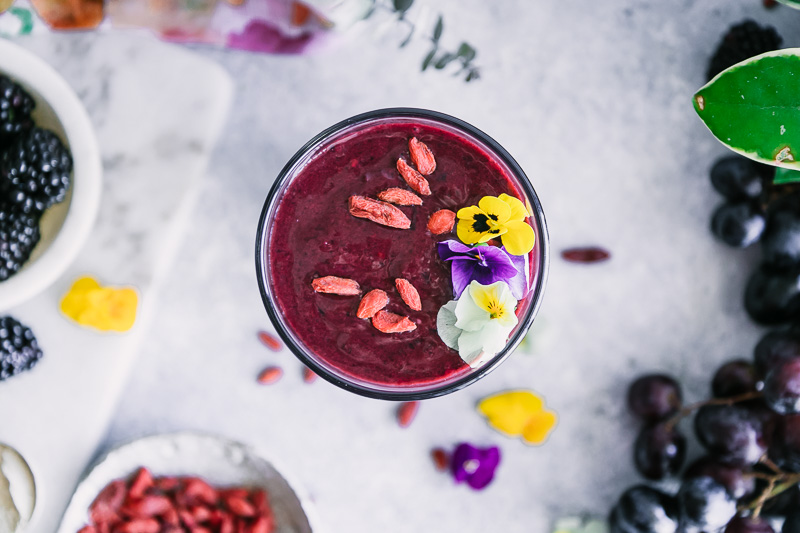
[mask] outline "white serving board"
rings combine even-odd
[[[223,124],[231,100],[232,82],[220,67],[181,48],[161,43],[144,33],[120,34],[46,35],[16,41],[54,66],[79,95],[94,122],[103,157],[104,171],[103,197],[96,227],[77,260],[57,282],[33,300],[9,312],[33,329],[46,355],[33,371],[0,384],[0,440],[18,449],[30,464],[37,482],[37,502],[30,532],[54,532],[75,485],[103,439],[126,377],[134,365],[136,351],[155,300],[157,287],[179,247],[179,238],[212,149]],[[58,313],[58,303],[73,281],[84,274],[90,274],[107,284],[132,285],[138,288],[141,300],[137,325],[129,334],[99,334],[76,326]]]

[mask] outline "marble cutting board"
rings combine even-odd
[[[46,533],[54,531],[75,485],[104,436],[126,377],[135,364],[135,355],[156,299],[158,285],[179,246],[179,240],[211,151],[225,119],[231,99],[232,81],[220,67],[179,47],[164,44],[143,33],[116,32],[112,34],[46,35],[16,41],[55,67],[79,95],[93,120],[102,153],[104,170],[103,197],[98,219],[88,243],[63,277],[35,299],[9,312],[33,328],[46,355],[33,371],[0,384],[0,440],[18,449],[31,465],[37,484],[37,503],[30,531]],[[139,317],[135,329],[126,335],[99,334],[74,326],[57,312],[58,301],[74,280],[82,274],[91,274],[104,283],[136,286],[141,294]]]

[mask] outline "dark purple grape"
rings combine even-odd
[[[800,265],[800,202],[794,194],[791,202],[776,202],[776,207],[770,210],[762,240],[762,251],[764,262],[772,268],[784,270],[792,270]]]
[[[670,533],[676,531],[678,526],[677,519],[677,508],[675,500],[666,494],[647,486],[639,485],[627,490],[620,498],[617,504],[612,511],[609,521],[611,533]]]
[[[759,241],[766,227],[766,219],[758,207],[748,202],[724,203],[717,208],[712,216],[711,225],[712,233],[720,240],[731,247],[743,248],[751,245]]]
[[[800,413],[800,356],[779,361],[769,372],[764,381],[764,399],[768,406],[776,412],[782,415]]]
[[[800,533],[800,508],[798,508],[788,516],[782,527],[782,533]]]
[[[737,516],[731,520],[725,528],[724,533],[775,533],[774,530],[766,520],[759,518]]]
[[[775,365],[779,361],[794,357],[800,357],[800,330],[796,329],[786,329],[784,330],[774,330],[766,334],[756,346],[754,355],[755,359],[755,364],[758,375],[763,378]]]
[[[768,444],[765,434],[765,422],[760,413],[753,409],[739,405],[726,406],[708,405],[699,409],[694,422],[695,432],[701,444],[713,455],[724,461],[738,464],[747,463],[751,464],[757,462],[767,450]]]
[[[745,476],[741,466],[730,465],[709,456],[704,456],[689,465],[683,475],[683,479],[688,479],[700,477],[709,477],[713,479],[724,486],[732,496],[738,499],[745,497],[753,493],[756,487],[756,482],[754,477]]]
[[[762,324],[776,324],[789,321],[800,316],[800,272],[796,271],[785,273],[776,272],[763,267],[752,274],[747,284],[744,301],[745,308],[753,320]]]
[[[679,507],[681,530],[686,533],[712,532],[722,529],[733,518],[737,511],[736,501],[727,491],[724,486],[709,477],[700,477],[687,480],[683,482],[677,496]]]
[[[758,381],[754,365],[744,360],[737,360],[726,363],[718,369],[712,380],[712,392],[715,398],[725,398],[742,395],[746,393],[755,392]]]
[[[676,475],[680,469],[685,459],[686,445],[686,438],[675,428],[668,429],[666,421],[643,428],[634,444],[634,460],[637,470],[646,478],[652,480],[661,480],[668,476]]]
[[[644,375],[632,383],[628,391],[628,402],[629,408],[633,414],[647,421],[659,421],[678,412],[682,404],[682,397],[680,387],[677,381],[669,376],[660,374]]]
[[[721,158],[715,163],[710,172],[712,186],[722,195],[731,200],[743,200],[757,198],[763,192],[763,179],[759,167],[754,161],[738,155],[734,155]]]
[[[794,472],[800,472],[800,415],[787,415],[778,417],[772,437],[769,452],[769,457],[784,470]]]

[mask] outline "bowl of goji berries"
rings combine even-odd
[[[61,523],[58,533],[175,533],[202,531],[212,533],[309,533],[313,531],[308,504],[270,462],[249,446],[212,435],[196,433],[178,433],[144,438],[114,449],[91,468],[78,486]]]

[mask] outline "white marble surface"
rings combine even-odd
[[[30,528],[31,532],[54,532],[70,494],[106,431],[156,300],[155,294],[185,227],[191,201],[230,102],[231,81],[220,67],[181,49],[131,35],[37,37],[18,41],[54,66],[66,79],[85,103],[95,126],[103,158],[104,174],[102,206],[93,232],[74,264],[49,289],[10,313],[32,327],[46,355],[33,371],[0,385],[0,441],[19,449],[31,466],[37,483],[36,511]],[[58,313],[58,301],[76,278],[89,273],[105,284],[134,286],[140,291],[140,319],[135,330],[125,335],[99,334],[75,326]]]
[[[315,57],[291,58],[199,49],[201,54],[218,62],[237,79],[233,109],[173,268],[165,279],[158,308],[109,431],[107,445],[146,434],[179,429],[207,429],[258,445],[289,468],[311,493],[329,531],[546,532],[555,517],[585,511],[603,515],[620,492],[636,480],[629,454],[637,427],[623,408],[625,386],[639,371],[666,370],[683,378],[689,400],[706,394],[709,377],[720,361],[749,354],[760,331],[746,319],[741,304],[743,285],[758,251],[735,252],[713,242],[707,228],[710,213],[717,201],[706,176],[713,159],[724,152],[695,117],[689,97],[702,84],[707,58],[727,26],[748,16],[777,26],[789,45],[800,45],[800,14],[785,8],[765,12],[759,0],[694,0],[542,1],[418,0],[446,13],[445,43],[465,35],[478,48],[484,79],[469,86],[446,74],[417,72],[424,49],[397,50],[389,37],[365,37]],[[352,396],[320,381],[308,386],[300,378],[301,367],[288,352],[270,353],[258,343],[254,332],[269,325],[255,283],[253,251],[257,216],[273,178],[298,147],[326,126],[360,111],[396,105],[427,107],[456,115],[489,132],[518,158],[538,190],[548,218],[554,251],[580,244],[599,244],[613,251],[611,262],[591,267],[573,266],[555,258],[532,354],[518,353],[494,373],[466,391],[424,403],[414,424],[404,431],[395,426],[393,405]],[[562,419],[547,445],[534,449],[490,431],[472,409],[477,398],[510,387],[530,387],[543,394]],[[476,494],[434,471],[428,456],[430,448],[462,441],[500,444],[504,455],[495,484]],[[287,372],[282,382],[270,387],[257,386],[255,376],[267,364],[280,364]],[[77,55],[64,63],[81,65]]]

